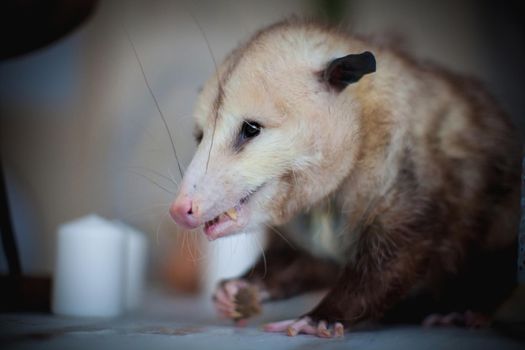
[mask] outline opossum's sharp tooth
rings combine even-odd
[[[229,210],[224,213],[228,216],[228,217],[234,221],[238,220],[237,219],[237,210],[234,208],[230,208]]]

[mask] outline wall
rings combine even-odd
[[[218,62],[234,47],[260,27],[293,13],[312,13],[313,1],[221,1],[189,2],[157,1],[102,1],[92,19],[66,38],[36,52],[0,64],[0,146],[6,170],[14,222],[25,271],[32,274],[46,274],[52,271],[56,228],[60,223],[91,212],[111,218],[119,218],[145,231],[153,241],[153,272],[157,271],[174,247],[193,241],[194,259],[206,261],[208,275],[236,274],[260,249],[261,242],[244,237],[211,245],[201,243],[199,235],[180,236],[166,213],[180,179],[166,131],[145,85],[136,59],[126,36],[128,32],[140,56],[150,83],[168,122],[182,165],[187,166],[194,150],[192,110],[199,88],[215,68],[203,36],[190,12],[197,18],[209,41],[214,56]],[[429,58],[453,69],[481,77],[512,114],[517,124],[523,127],[524,101],[521,86],[524,77],[523,34],[518,34],[520,13],[511,7],[506,10],[494,2],[458,1],[360,0],[348,2],[347,23],[353,30],[363,33],[401,33],[411,51],[422,58]],[[229,262],[222,257],[236,255],[239,259]],[[5,262],[0,258],[0,270],[5,270]]]

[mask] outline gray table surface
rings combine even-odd
[[[112,319],[73,318],[46,314],[8,313],[0,314],[0,344],[2,349],[143,349],[272,349],[419,349],[525,349],[525,341],[503,335],[493,330],[470,330],[455,328],[437,328],[427,329],[415,326],[382,327],[351,332],[341,339],[321,339],[311,336],[298,336],[293,338],[280,334],[266,333],[261,330],[261,326],[266,322],[294,317],[309,309],[319,296],[307,296],[267,305],[263,314],[249,323],[245,328],[234,328],[229,321],[218,319],[211,308],[211,304],[207,299],[197,298],[169,297],[159,293],[153,293],[148,296],[146,305],[141,312]]]

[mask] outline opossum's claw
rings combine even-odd
[[[343,337],[344,335],[344,327],[342,323],[338,322],[333,323],[333,327],[329,327],[327,320],[321,320],[316,323],[309,316],[305,316],[298,319],[287,320],[266,324],[263,329],[268,332],[285,332],[289,336],[295,336],[299,334],[305,334],[314,335],[322,338]]]

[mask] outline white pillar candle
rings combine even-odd
[[[58,234],[57,256],[55,268],[52,307],[53,313],[72,316],[110,317],[120,314],[123,310],[124,279],[126,267],[125,256],[126,243],[124,231],[115,224],[94,215],[70,222],[59,227]]]
[[[147,240],[144,234],[129,226],[119,221],[114,222],[126,233],[125,244],[125,259],[126,265],[124,279],[124,306],[126,311],[133,311],[139,309],[142,303],[144,291],[145,271],[147,264]]]

